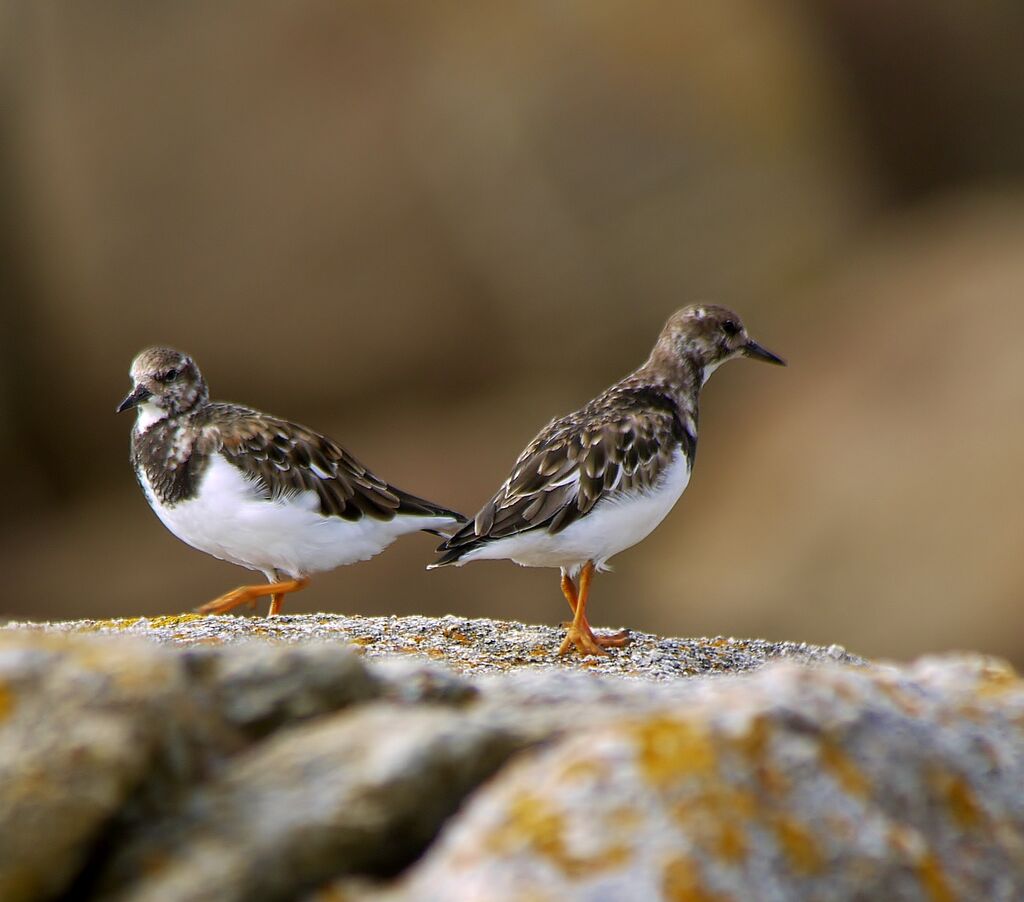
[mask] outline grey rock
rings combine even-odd
[[[0,632],[0,899],[56,897],[121,900],[309,898],[319,900],[619,899],[895,900],[1024,897],[1024,687],[1005,664],[970,656],[927,659],[910,666],[873,665],[841,649],[734,639],[661,639],[637,634],[633,644],[602,659],[558,659],[556,629],[459,618],[367,618],[319,615],[265,619],[185,617],[5,627]]]
[[[756,899],[771,902],[810,900],[1016,900],[1024,896],[1024,683],[1005,665],[976,657],[926,659],[908,668],[806,670],[781,663],[749,676],[694,684],[685,698],[658,710],[594,724],[581,707],[574,734],[546,750],[521,757],[474,797],[426,858],[385,896],[388,900],[471,900]]]
[[[179,659],[139,642],[7,634],[0,635],[0,896],[5,902],[49,898],[66,889],[87,861],[110,821],[132,806],[146,781],[157,778],[166,789],[196,779],[210,751],[230,744],[216,722],[195,705],[188,690],[188,677]]]
[[[181,656],[193,679],[211,693],[210,703],[228,723],[254,738],[266,735],[285,724],[297,722],[379,697],[385,691],[382,682],[373,676],[356,654],[338,643],[315,642],[305,645],[276,645],[263,642],[249,641],[226,646],[198,646],[186,650]]]
[[[365,658],[410,659],[438,662],[461,674],[502,673],[524,670],[596,673],[672,682],[686,676],[729,674],[758,668],[771,660],[784,659],[807,665],[864,664],[864,660],[835,645],[826,648],[800,643],[728,638],[664,638],[634,631],[630,645],[604,658],[559,657],[556,653],[564,633],[560,628],[501,621],[450,616],[369,617],[322,614],[263,617],[185,615],[168,617],[63,622],[52,624],[14,624],[9,628],[58,632],[133,635],[163,643],[179,645],[214,644],[222,646],[252,638],[304,644],[313,640],[345,641],[354,645]]]
[[[130,901],[284,899],[340,873],[390,874],[408,864],[423,850],[468,792],[493,773],[521,744],[514,736],[461,714],[436,707],[417,710],[391,705],[375,705],[294,728],[269,739],[239,757],[219,777],[197,788],[174,813],[149,825],[116,852],[100,884],[102,896]]]
[[[180,804],[179,796],[229,765],[237,753],[264,736],[352,705],[384,698],[409,706],[425,703],[460,705],[476,693],[466,681],[435,665],[405,659],[372,673],[358,656],[339,642],[282,643],[247,641],[221,645],[200,644],[178,649],[121,636],[67,635],[41,629],[11,628],[0,630],[0,900],[47,898],[73,887],[74,895],[91,894],[105,855],[149,824],[161,821]]]

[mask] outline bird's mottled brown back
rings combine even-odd
[[[681,409],[673,396],[636,378],[619,383],[578,411],[550,422],[521,454],[507,480],[473,520],[441,547],[452,560],[479,544],[538,528],[557,535],[602,500],[653,490],[680,448],[691,463],[696,447],[696,412]]]
[[[376,476],[336,442],[306,427],[231,404],[209,403],[198,412],[194,425],[198,433],[197,449],[204,454],[218,452],[274,498],[312,490],[317,495],[321,514],[356,521],[364,516],[390,521],[397,513],[428,516],[450,516],[461,519],[458,514],[395,488]]]

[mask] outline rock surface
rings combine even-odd
[[[872,665],[840,649],[729,639],[661,639],[644,635],[605,659],[558,659],[556,629],[456,618],[353,618],[320,615],[268,619],[224,617],[7,625],[0,635],[0,899],[66,898],[131,900],[196,899],[502,900],[507,899],[1016,899],[1024,886],[1024,685],[1007,666],[978,656],[931,658],[903,667]]]
[[[519,745],[512,733],[446,710],[397,711],[393,706],[374,705],[347,716],[335,716],[282,733],[241,756],[217,778],[197,788],[179,807],[141,831],[115,853],[107,871],[110,883],[123,885],[119,893],[104,885],[102,896],[135,901],[286,899],[340,873],[388,874],[411,862],[433,838],[470,789],[492,774]]]
[[[413,657],[439,661],[459,673],[500,673],[527,667],[534,669],[579,670],[581,666],[592,672],[658,680],[705,674],[741,672],[759,667],[770,660],[789,659],[802,663],[863,663],[862,659],[847,654],[841,646],[820,647],[799,643],[717,637],[709,639],[662,638],[634,631],[630,645],[607,658],[560,658],[556,653],[564,634],[561,629],[538,625],[458,617],[370,617],[324,614],[265,617],[212,617],[190,614],[176,616],[73,621],[42,625],[14,624],[11,628],[44,629],[48,632],[130,635],[166,643],[220,645],[251,639],[305,643],[311,640],[343,640],[354,644],[366,658]]]
[[[1024,690],[1014,675],[998,665],[968,659],[956,661],[925,660],[901,673],[836,669],[812,674],[784,664],[742,680],[716,682],[694,689],[686,703],[585,728],[556,746],[512,765],[471,803],[389,900],[756,899],[766,902],[823,899],[1020,899],[1024,882]]]
[[[91,848],[109,821],[139,798],[145,780],[157,779],[166,790],[199,777],[202,759],[210,760],[233,743],[190,695],[185,671],[171,655],[155,655],[144,644],[55,637],[4,635],[0,645],[0,900],[48,898],[67,886],[87,862]]]

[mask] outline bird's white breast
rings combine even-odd
[[[182,541],[215,557],[265,573],[277,570],[294,578],[368,559],[381,551],[402,534],[426,528],[451,527],[451,518],[398,516],[387,522],[366,517],[354,522],[320,515],[316,493],[308,491],[270,500],[260,493],[255,483],[217,453],[211,456],[194,498],[166,506],[158,500],[142,468],[138,474],[148,501],[164,525]]]
[[[459,563],[487,559],[510,559],[525,566],[564,567],[571,571],[592,559],[600,570],[609,558],[643,540],[660,524],[684,491],[690,478],[690,466],[682,450],[678,450],[656,487],[650,490],[601,500],[588,512],[559,533],[552,535],[542,529],[536,529],[488,543],[466,554]]]

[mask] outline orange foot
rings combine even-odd
[[[309,583],[308,577],[260,585],[239,587],[197,608],[197,612],[203,614],[223,614],[243,604],[254,605],[257,598],[269,595],[271,600],[268,616],[280,613],[284,596],[289,593],[301,590]]]
[[[593,562],[588,562],[581,570],[578,590],[569,576],[563,572],[561,587],[568,603],[574,614],[572,622],[564,625],[568,631],[559,649],[559,655],[565,655],[573,646],[580,655],[608,655],[606,649],[624,647],[630,640],[629,632],[625,630],[606,636],[600,636],[594,633],[587,619],[585,611],[589,593],[590,582],[594,571]]]
[[[558,655],[566,655],[573,646],[579,654],[584,655],[604,656],[608,654],[607,648],[613,647],[617,648],[622,647],[630,641],[629,632],[624,630],[608,636],[597,635],[590,629],[589,625],[570,623],[567,626],[567,633],[558,651]]]

